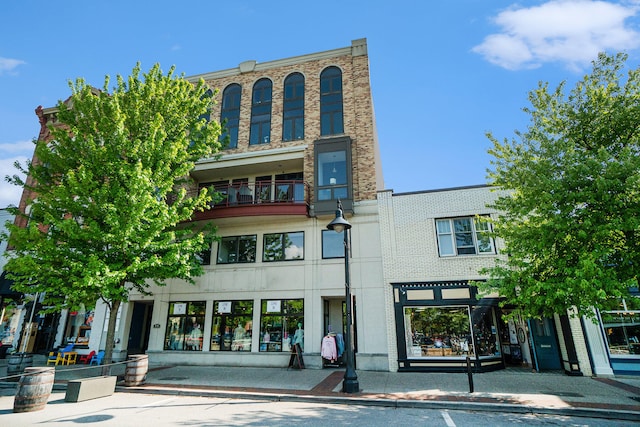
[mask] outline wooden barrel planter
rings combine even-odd
[[[13,413],[38,411],[44,409],[51,394],[54,382],[55,372],[55,368],[39,367],[26,367],[20,379],[14,401]]]
[[[135,386],[139,385],[144,384],[148,370],[148,355],[131,355],[128,359],[125,371],[124,382],[124,386]]]
[[[8,380],[12,381],[16,381],[20,380],[19,375],[23,373],[27,367],[33,367],[33,358],[32,354],[22,353],[14,353],[9,356],[7,366],[7,372]]]

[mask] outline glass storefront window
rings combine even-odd
[[[303,340],[304,310],[304,299],[294,299],[292,300],[262,300],[261,309],[260,351],[272,352],[289,351],[297,338]],[[304,349],[304,342],[299,342],[303,351]]]
[[[469,310],[467,306],[451,306],[443,307],[422,306],[418,307],[405,307],[404,311],[407,348],[407,356],[411,358],[422,357],[453,357],[474,354],[471,334]]]
[[[194,302],[171,302],[169,305],[169,312],[166,329],[164,350],[202,351],[202,328],[205,318],[206,303],[202,301]]]
[[[476,356],[476,350],[479,356],[499,355],[499,344],[497,340],[495,317],[493,308],[481,306],[475,307],[461,306],[417,306],[404,308],[407,358],[432,357],[449,357]]]
[[[14,307],[6,307],[4,313],[4,317],[0,321],[0,345],[10,347],[14,344],[14,338],[17,341],[15,334],[19,324],[20,316],[20,310]]]
[[[210,351],[251,351],[253,312],[253,301],[248,300],[244,301],[214,301],[211,342]]]
[[[601,312],[602,321],[609,349],[610,355],[636,355],[640,354],[640,311],[636,310],[630,311],[621,311]]]
[[[70,311],[65,332],[66,342],[69,343],[73,343],[77,346],[87,346],[90,338],[92,325],[94,316],[94,310],[86,310],[83,305],[82,308],[76,311]]]
[[[478,356],[498,356],[501,354],[496,323],[496,319],[493,307],[489,306],[473,306],[471,312],[472,324],[475,346]]]

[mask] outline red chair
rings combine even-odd
[[[88,364],[93,357],[96,353],[93,349],[89,354],[85,355],[81,355],[79,358],[79,362],[84,364]]]

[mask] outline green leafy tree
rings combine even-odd
[[[494,225],[495,234],[505,240],[505,258],[483,272],[489,274],[488,285],[498,288],[506,303],[516,305],[526,317],[538,317],[569,313],[593,316],[593,308],[606,309],[617,305],[622,297],[629,296],[629,286],[637,286],[637,275],[640,269],[640,73],[638,69],[626,71],[626,54],[609,55],[601,54],[594,63],[591,74],[587,75],[565,96],[565,82],[550,92],[547,83],[542,83],[528,95],[532,107],[523,109],[530,117],[530,125],[525,133],[516,132],[516,139],[500,142],[489,133],[493,148],[489,151],[494,157],[489,175],[489,184],[508,191],[491,206],[503,213]]]
[[[79,79],[69,84],[72,94],[67,102],[58,102],[55,124],[49,124],[51,139],[36,144],[35,159],[23,171],[34,180],[26,183],[15,177],[8,179],[34,195],[28,203],[28,226],[20,227],[9,224],[11,255],[5,268],[15,281],[15,288],[23,292],[45,294],[44,305],[51,309],[93,307],[98,299],[106,302],[110,312],[106,342],[105,363],[112,359],[117,311],[131,291],[147,293],[151,282],[162,286],[167,278],[180,278],[193,283],[193,278],[203,273],[197,254],[208,247],[215,233],[214,227],[198,227],[189,221],[195,210],[205,210],[212,196],[206,189],[195,195],[187,192],[189,173],[198,159],[211,156],[219,151],[220,125],[205,119],[212,102],[212,94],[202,80],[194,85],[181,76],[174,76],[174,66],[166,76],[157,64],[141,75],[139,63],[128,78],[118,76],[116,86],[109,92],[109,76],[105,78],[104,89],[100,92]],[[13,209],[13,214],[25,216],[17,209]]]

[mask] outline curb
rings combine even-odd
[[[299,393],[222,390],[213,388],[175,387],[152,384],[136,386],[116,386],[116,392],[137,393],[182,396],[264,400],[277,402],[282,401],[297,401],[330,404],[372,406],[397,408],[440,409],[479,411],[490,412],[522,413],[594,418],[602,418],[611,420],[640,421],[640,411],[606,408],[571,407],[561,408],[554,408],[522,404],[510,404],[498,402],[476,402],[457,396],[448,396],[452,400],[442,399],[434,396],[432,400],[420,400],[402,399],[391,397],[369,397],[365,394],[353,396],[329,395],[315,395],[303,391]]]

